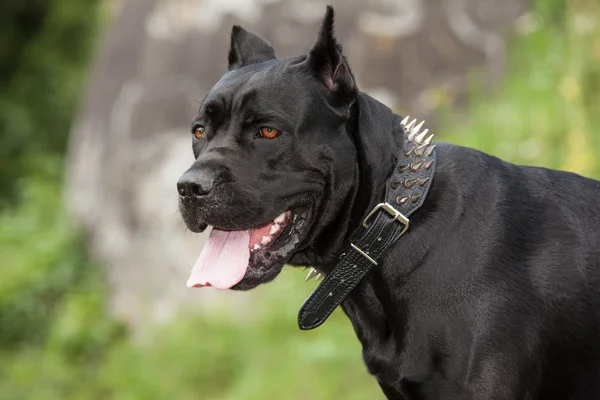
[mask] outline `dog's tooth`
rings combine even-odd
[[[260,246],[258,243],[253,246],[253,250],[257,250],[261,247]]]
[[[269,234],[270,235],[272,235],[278,233],[281,228],[279,224],[273,224],[270,229]]]
[[[305,279],[305,281],[307,281],[311,279],[317,275],[318,273],[315,269],[311,267],[311,268],[308,274]]]
[[[263,237],[260,244],[265,245],[269,243],[271,239],[271,237],[269,236],[263,236]]]
[[[286,212],[282,213],[278,216],[275,218],[273,222],[278,223],[280,223],[284,221],[285,219],[285,213]]]
[[[429,130],[430,129],[424,129],[419,135],[415,137],[415,141],[419,144],[422,144],[423,142],[423,140],[427,134]]]

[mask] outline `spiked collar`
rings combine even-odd
[[[433,135],[428,135],[428,129],[422,130],[424,121],[418,124],[415,118],[410,123],[408,115],[401,123],[403,130],[403,143],[394,172],[386,184],[385,201],[378,204],[367,214],[359,228],[351,236],[349,242],[340,257],[336,266],[306,300],[299,311],[298,322],[300,329],[305,330],[313,329],[321,325],[361,281],[373,267],[377,268],[393,244],[409,230],[409,216],[422,206],[431,185],[435,169],[436,161],[435,145],[431,144]],[[319,280],[320,273],[312,267],[306,280],[316,276]]]

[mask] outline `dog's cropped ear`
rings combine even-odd
[[[327,6],[326,12],[319,31],[318,37],[309,54],[306,62],[311,70],[331,92],[331,100],[335,106],[346,106],[354,101],[358,93],[354,77],[344,56],[342,51],[342,47],[337,41],[334,35],[334,11],[331,6]]]
[[[229,65],[228,66],[229,71],[240,68],[247,65],[259,63],[269,60],[276,59],[274,50],[270,43],[261,37],[246,30],[240,26],[235,25],[232,29],[231,36],[231,40],[228,58]]]

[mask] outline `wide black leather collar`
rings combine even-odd
[[[431,144],[433,135],[428,135],[428,129],[421,131],[424,121],[417,125],[415,120],[410,121],[408,116],[402,122],[404,134],[404,144],[400,150],[396,167],[386,186],[386,193],[384,201],[375,206],[366,216],[361,226],[351,237],[336,266],[306,300],[299,311],[298,322],[300,329],[309,330],[320,326],[345,299],[373,267],[377,268],[382,261],[387,250],[403,235],[409,230],[409,216],[422,206],[431,185],[436,165],[435,145]],[[313,269],[309,276],[315,273]]]

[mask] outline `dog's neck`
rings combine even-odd
[[[340,202],[342,206],[336,218],[330,224],[331,228],[326,229],[328,239],[320,241],[327,250],[318,255],[323,262],[318,264],[318,269],[326,274],[334,268],[348,238],[358,227],[366,215],[375,205],[384,201],[386,185],[397,163],[399,153],[404,145],[401,122],[401,117],[393,113],[391,109],[364,93],[360,93],[358,98],[350,110],[350,117],[346,126],[347,131],[353,141],[356,152],[356,160],[354,176],[354,184],[351,189]]]
[[[399,153],[403,148],[404,144],[401,117],[393,113],[391,109],[364,93],[360,93],[352,108],[351,115],[347,128],[349,133],[354,141],[357,154],[357,173],[354,197],[348,204],[352,204],[351,222],[349,228],[349,233],[354,231],[368,212],[377,204],[384,201],[386,185],[397,163]]]
[[[328,268],[327,277],[305,302],[299,311],[299,325],[301,329],[313,329],[323,323],[331,313],[368,275],[369,271],[386,257],[393,244],[406,233],[409,227],[409,217],[422,206],[429,190],[435,169],[435,145],[431,145],[432,135],[427,136],[428,130],[421,131],[422,123],[416,125],[416,119],[409,123],[407,117],[402,121],[386,107],[366,96],[359,99],[348,128],[356,149],[356,164],[359,175],[355,187],[352,209],[345,208],[362,217],[353,224],[362,223],[355,232],[350,226],[344,249],[334,268]],[[388,131],[388,124],[392,135],[377,135],[373,132]],[[366,212],[362,211],[363,204],[367,205]],[[402,144],[393,147],[389,142]],[[391,161],[391,169],[385,166]]]
[[[352,122],[349,126],[349,131],[353,136],[357,150],[357,162],[359,174],[352,209],[352,219],[348,236],[356,229],[364,217],[375,205],[385,201],[385,187],[398,163],[398,155],[410,146],[400,121],[402,117],[370,97],[363,95],[357,103]],[[348,316],[363,347],[363,354],[371,373],[375,374],[385,392],[385,382],[394,382],[396,378],[397,365],[388,365],[389,360],[371,356],[377,354],[383,350],[385,354],[400,355],[402,350],[398,346],[397,334],[403,335],[405,319],[399,318],[395,327],[390,325],[389,311],[384,308],[385,299],[389,296],[389,286],[386,282],[386,273],[376,266],[371,271],[352,292],[341,305]],[[361,113],[369,113],[377,110],[374,117],[384,121],[389,128],[374,132],[372,127],[365,123],[359,124]],[[429,203],[423,207],[423,213],[415,216],[414,221],[418,224],[423,222],[424,215],[433,212],[431,205],[441,197],[440,190],[432,190],[429,196]],[[404,271],[397,271],[395,275],[406,278],[414,271],[411,261]],[[396,283],[401,283],[402,279],[390,286],[397,289]],[[435,179],[445,180],[443,174]],[[373,133],[380,136],[372,139]],[[365,166],[374,166],[377,170]],[[397,395],[392,389],[391,395]]]

